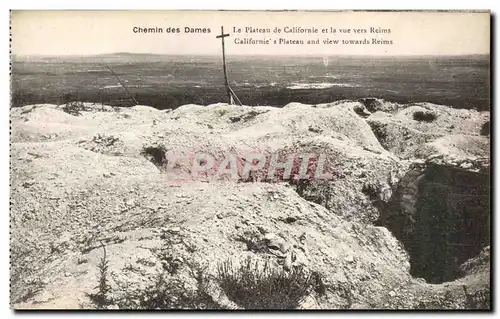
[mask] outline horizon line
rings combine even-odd
[[[305,54],[250,54],[226,53],[226,56],[245,56],[249,57],[260,56],[293,57],[291,56],[316,56],[320,57],[329,56],[339,56],[337,57],[345,56],[368,57],[386,57],[405,56],[414,57],[419,56],[426,57],[430,56],[435,57],[460,56],[490,56],[492,53],[471,53],[461,54],[457,53],[437,54],[428,53],[426,54],[411,53],[399,54],[358,54],[354,53],[350,54],[321,54],[317,53]],[[19,54],[11,53],[11,56],[20,57],[94,57],[118,55],[139,55],[162,56],[195,56],[216,57],[220,57],[221,53],[207,53],[199,54],[193,53],[189,54],[181,53],[157,53],[135,52],[113,52],[109,53],[96,53],[74,54]]]

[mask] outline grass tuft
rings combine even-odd
[[[235,265],[231,260],[227,260],[218,264],[217,271],[217,280],[220,286],[229,299],[245,309],[294,309],[298,307],[301,301],[313,291],[317,283],[316,276],[308,272],[302,267],[298,267],[294,268],[290,271],[286,271],[281,267],[275,265],[269,259],[263,262],[253,261],[250,257],[239,265]]]

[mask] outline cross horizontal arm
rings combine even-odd
[[[216,38],[221,38],[230,36],[230,34],[223,34],[216,36]]]

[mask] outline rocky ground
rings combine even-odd
[[[297,308],[348,309],[402,309],[471,308],[486,307],[490,288],[489,245],[489,113],[424,103],[403,105],[376,99],[362,99],[315,105],[292,103],[282,108],[237,106],[220,104],[206,106],[185,105],[173,110],[162,111],[146,106],[120,108],[84,103],[30,105],[11,109],[11,303],[14,308],[95,308],[99,306],[93,297],[104,271],[107,278],[105,309],[141,308],[149,301],[159,277],[179,284],[172,294],[189,295],[203,290],[209,301],[203,304],[216,308],[244,308],[217,280],[218,266],[227,261],[266,260],[276,267],[291,272],[300,268],[316,275],[315,285],[298,304]],[[248,151],[285,154],[318,153],[326,154],[329,166],[335,173],[332,180],[298,184],[284,180],[255,179],[251,181],[193,178],[175,182],[166,170],[168,154],[184,154],[188,158],[197,152],[208,152],[218,159]],[[175,173],[190,176],[190,163],[181,161],[174,166]],[[173,296],[173,307],[183,307],[182,296]]]

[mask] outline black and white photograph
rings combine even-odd
[[[491,310],[491,207],[490,128],[491,88],[490,32],[492,18],[490,11],[260,11],[160,10],[146,11],[11,10],[10,15],[10,308],[16,310],[210,310],[233,311],[256,310],[433,310]]]

